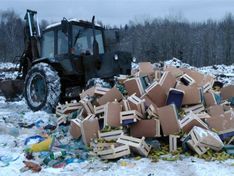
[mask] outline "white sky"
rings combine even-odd
[[[62,17],[71,18],[75,18],[87,20],[91,20],[92,16],[95,15],[97,20],[101,20],[104,24],[117,25],[123,25],[127,23],[131,20],[136,20],[140,21],[141,19],[158,17],[177,16],[182,16],[186,19],[190,21],[203,21],[209,19],[216,19],[218,20],[224,17],[228,12],[234,12],[234,0],[0,0],[0,10],[14,9],[15,11],[23,17],[27,8],[39,11],[38,12],[39,19],[45,19],[49,21],[60,21]]]

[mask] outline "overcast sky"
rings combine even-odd
[[[95,15],[97,20],[101,20],[104,24],[117,25],[123,25],[127,23],[131,20],[136,20],[140,21],[145,18],[150,19],[157,17],[180,16],[190,21],[201,21],[209,19],[220,19],[224,17],[228,12],[234,12],[234,0],[0,0],[0,10],[14,9],[15,11],[23,17],[27,8],[39,11],[38,12],[39,19],[45,19],[49,21],[60,21],[62,17],[71,18],[75,18],[87,20],[91,20],[92,16]]]

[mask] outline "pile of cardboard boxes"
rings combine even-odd
[[[224,85],[211,76],[203,74],[197,71],[186,68],[178,68],[170,66],[165,66],[162,68],[154,68],[152,64],[148,62],[139,63],[139,68],[136,70],[132,70],[132,75],[121,75],[116,78],[116,85],[111,88],[107,88],[96,86],[83,91],[80,95],[80,101],[67,103],[63,105],[59,105],[56,110],[59,124],[67,122],[68,115],[73,112],[79,111],[75,119],[70,120],[70,133],[72,137],[76,139],[82,137],[83,142],[92,148],[97,155],[104,159],[113,159],[125,156],[133,152],[143,156],[147,156],[151,150],[151,146],[146,143],[145,138],[154,138],[159,139],[168,137],[168,142],[170,147],[170,151],[176,151],[178,145],[183,143],[200,155],[204,154],[209,148],[219,152],[224,146],[223,141],[228,140],[234,135],[234,112],[232,108],[234,97],[234,85]],[[125,91],[120,92],[119,85],[123,86]]]

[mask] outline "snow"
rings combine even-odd
[[[128,158],[120,159],[116,161],[104,162],[97,158],[91,158],[83,162],[77,163],[72,163],[67,165],[63,168],[54,169],[54,168],[43,166],[41,172],[37,173],[33,173],[32,171],[21,172],[20,169],[24,167],[24,162],[25,158],[23,150],[27,147],[24,144],[26,138],[40,133],[40,128],[49,123],[51,124],[55,123],[55,114],[49,114],[43,111],[32,112],[27,106],[24,99],[20,101],[10,102],[5,102],[5,98],[0,97],[0,175],[5,175],[12,176],[19,175],[26,176],[30,175],[41,176],[47,176],[77,175],[77,176],[81,175],[90,176],[94,175],[99,176],[143,176],[143,175],[150,176],[217,176],[221,175],[224,176],[230,176],[234,175],[234,160],[230,159],[222,162],[216,161],[207,161],[193,157],[187,157],[182,155],[178,161],[168,161],[160,160],[156,163],[147,158],[142,158],[138,160],[134,158]],[[234,65],[229,66],[221,65],[216,67],[203,67],[199,69],[201,72],[214,75],[221,75],[223,73],[231,77],[224,77],[223,80],[229,83],[233,81],[233,73]],[[165,62],[168,64],[173,64],[180,67],[186,67],[190,68],[191,66],[183,63],[178,60]],[[38,126],[31,128],[19,128],[19,123],[25,123],[26,121],[28,124],[37,122]],[[70,138],[65,136],[60,142],[66,143]],[[134,69],[138,67],[138,64],[133,64]],[[2,127],[6,127],[7,131]],[[1,68],[4,65],[0,65]],[[231,79],[232,81],[227,81]]]
[[[17,75],[18,77],[18,72],[13,70],[17,67],[17,65],[9,62],[5,62],[7,63],[0,63],[0,80],[1,78],[4,79],[2,78],[7,79],[16,79]]]

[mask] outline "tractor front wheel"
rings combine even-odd
[[[48,112],[52,112],[58,103],[60,98],[61,91],[61,87],[60,78],[57,72],[53,67],[46,63],[38,63],[31,68],[27,74],[25,81],[25,98],[28,105],[33,111],[43,110]]]

